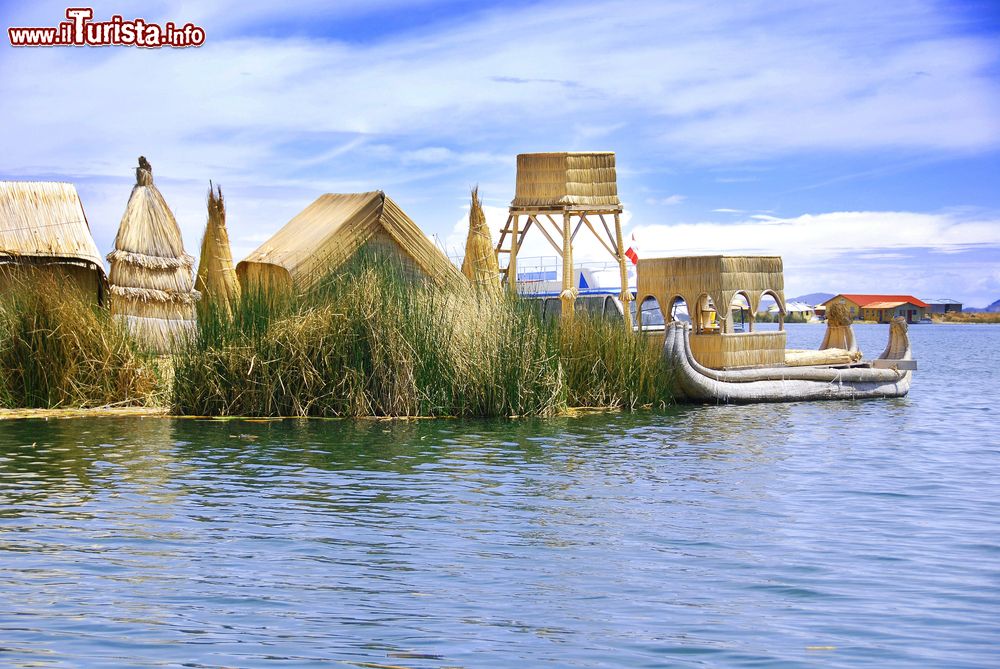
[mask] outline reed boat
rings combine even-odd
[[[711,369],[699,363],[691,349],[691,324],[674,321],[667,324],[665,330],[664,355],[673,374],[675,387],[679,398],[690,402],[745,403],[902,397],[908,393],[916,363],[912,357],[905,319],[897,318],[890,326],[889,342],[881,355],[874,360],[840,365],[777,366],[725,370]]]
[[[827,309],[827,330],[820,349],[811,351],[785,349],[783,275],[780,256],[696,256],[644,259],[639,261],[637,296],[640,330],[647,303],[655,305],[665,320],[663,354],[673,374],[677,399],[693,402],[742,403],[903,397],[908,393],[916,363],[913,358],[905,320],[897,317],[890,325],[888,343],[879,357],[865,361],[855,341],[848,307],[835,303]],[[778,331],[756,331],[754,317],[764,296],[773,299],[778,307],[779,323]],[[686,304],[691,322],[683,322],[678,316],[678,306]],[[745,328],[739,327],[733,315],[750,316]]]

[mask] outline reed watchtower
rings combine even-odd
[[[508,255],[506,267],[501,262],[501,274],[510,291],[516,291],[517,273],[517,256],[526,234],[533,227],[538,229],[562,259],[562,317],[567,320],[573,317],[576,288],[573,284],[573,244],[580,229],[586,227],[619,264],[621,281],[620,299],[622,303],[626,327],[631,330],[630,294],[624,253],[620,217],[622,209],[617,193],[615,154],[611,152],[520,153],[517,157],[517,179],[515,196],[511,204],[507,221],[501,232],[496,249],[497,256]],[[606,217],[613,218],[614,229],[613,233]],[[525,224],[521,227],[521,217],[526,217]],[[509,245],[504,247],[509,235]],[[596,227],[599,219],[601,228]]]

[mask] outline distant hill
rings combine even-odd
[[[963,309],[963,311],[973,313],[1000,313],[1000,299],[992,303],[985,308],[967,307]]]
[[[812,306],[820,304],[834,297],[834,294],[824,293],[812,293],[796,297],[789,298],[785,301],[791,302],[792,301],[804,302]]]

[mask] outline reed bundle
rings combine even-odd
[[[842,365],[854,363],[860,361],[862,357],[861,352],[837,348],[829,348],[821,350],[811,350],[789,349],[785,350],[785,365],[792,366],[835,365]]]
[[[199,313],[205,313],[209,305],[222,312],[231,315],[233,304],[238,300],[240,293],[240,286],[234,267],[226,222],[225,203],[220,186],[214,189],[210,182],[207,204],[208,210],[208,218],[202,242],[195,287],[203,296],[199,303]]]
[[[491,235],[478,194],[478,186],[472,190],[469,218],[469,226],[462,268],[462,272],[471,284],[489,293],[496,293],[500,291],[499,266]]]
[[[194,329],[195,305],[201,294],[194,289],[192,267],[195,260],[185,252],[179,227],[163,196],[153,183],[152,167],[144,157],[140,157],[136,175],[136,184],[133,188],[115,240],[115,249],[106,257],[111,264],[111,310],[113,315],[128,326],[138,339],[153,351],[168,352],[175,346],[175,340],[185,337]]]

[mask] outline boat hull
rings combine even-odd
[[[690,324],[671,322],[665,328],[664,355],[674,377],[675,390],[680,401],[741,404],[754,403],[903,397],[909,392],[913,366],[905,323],[893,323],[890,328],[890,341],[879,360],[880,366],[820,367],[777,367],[737,370],[716,370],[703,367],[693,356],[690,346]]]

